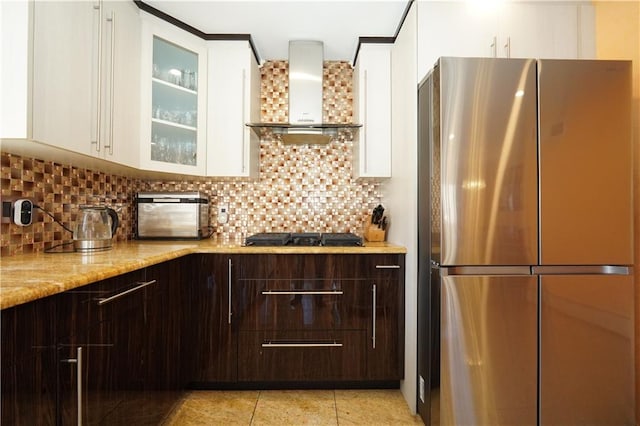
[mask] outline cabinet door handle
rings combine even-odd
[[[245,135],[248,130],[244,124],[246,120],[245,111],[245,106],[246,84],[246,69],[242,69],[242,86],[241,101],[242,115],[241,113],[242,120],[241,127],[242,132],[241,139],[241,161],[242,167],[241,172],[244,174],[246,171],[246,160],[245,149],[246,151]]]
[[[507,37],[507,41],[504,46],[505,50],[505,54],[507,58],[510,58],[511,56],[511,48],[510,37]]]
[[[97,299],[99,306],[109,303],[121,297],[126,295],[137,291],[141,289],[157,282],[155,279],[150,281],[141,283],[137,286],[122,292],[106,298]]]
[[[376,321],[377,299],[377,288],[376,284],[373,284],[372,291],[372,348],[375,349],[376,347]]]
[[[342,295],[344,291],[276,291],[268,290],[260,292],[263,295]]]
[[[368,115],[368,110],[367,106],[368,104],[367,100],[368,88],[367,70],[365,68],[364,73],[364,89],[363,93],[364,101],[364,120],[362,131],[364,132],[363,139],[363,152],[364,172],[365,176],[367,173],[367,166],[368,162],[367,149],[367,137]]]
[[[378,269],[400,269],[400,265],[376,265],[375,268]]]
[[[270,342],[266,343],[262,343],[262,348],[301,348],[324,347],[341,347],[344,345],[338,342],[328,343],[319,342],[299,343],[279,343]]]
[[[76,364],[76,374],[77,378],[76,382],[77,398],[77,425],[80,426],[82,425],[82,347],[77,347],[76,352],[76,359],[67,359],[61,360],[61,362],[70,363]]]
[[[110,20],[112,27],[111,37],[110,66],[110,107],[109,130],[109,146],[105,145],[105,149],[109,147],[109,154],[113,156],[113,140],[114,118],[114,94],[115,78],[114,74],[115,66],[115,44],[116,30],[115,11],[112,11],[111,17],[107,19],[108,23]]]
[[[100,133],[101,125],[101,115],[102,93],[102,68],[103,64],[102,55],[102,42],[103,32],[102,28],[103,14],[103,8],[100,0],[93,7],[99,11],[98,23],[99,21],[98,30],[98,60],[97,83],[97,93],[96,116],[95,138],[90,142],[96,145],[96,151],[100,153],[101,137]]]
[[[228,260],[228,324],[232,324],[232,262],[231,258],[229,259]]]
[[[492,57],[497,57],[497,36],[494,36],[492,39],[492,44],[491,42],[490,47],[492,51]]]

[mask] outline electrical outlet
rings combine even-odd
[[[218,206],[218,213],[217,220],[219,224],[224,224],[228,222],[228,205],[226,204],[221,204],[219,205]]]
[[[15,224],[21,226],[26,226],[31,225],[32,221],[33,213],[33,202],[28,199],[20,199],[15,201],[14,205],[13,214],[13,219]]]
[[[7,201],[3,200],[2,202],[1,223],[12,223],[13,215],[13,201]]]

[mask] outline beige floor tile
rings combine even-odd
[[[418,416],[413,416],[410,411],[400,391],[398,390],[335,390],[335,397],[339,426],[348,425],[411,425],[415,424],[422,425],[423,423]]]
[[[250,425],[259,395],[259,391],[192,391],[187,394],[173,415],[165,425],[170,426],[222,425]]]
[[[307,391],[289,390],[285,391],[261,391],[251,425],[337,425],[334,390],[322,391],[315,390]]]
[[[225,425],[249,425],[253,426],[274,425],[360,425],[373,426],[422,424],[419,417],[411,415],[400,390],[303,390],[278,391],[192,391],[187,393],[165,425],[170,426]]]

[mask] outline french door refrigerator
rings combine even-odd
[[[631,108],[631,62],[614,61],[453,58],[441,58],[419,88],[419,247],[418,411],[427,424],[488,425],[592,425],[634,424],[633,262]]]

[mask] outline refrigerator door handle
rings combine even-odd
[[[441,276],[456,275],[532,275],[532,270],[531,266],[456,266],[444,267],[440,266]]]
[[[562,266],[534,266],[532,269],[534,275],[602,275],[631,275],[633,272],[633,268],[628,266],[606,265],[564,265]]]

